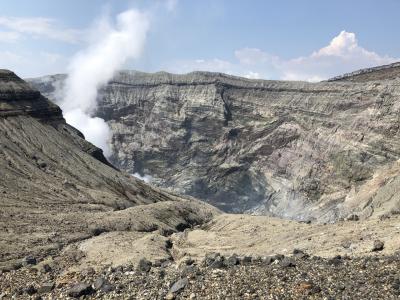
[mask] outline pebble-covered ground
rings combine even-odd
[[[328,259],[317,257],[310,257],[299,250],[290,257],[277,256],[261,258],[253,257],[223,257],[217,254],[208,254],[202,262],[197,264],[190,259],[182,260],[178,267],[174,262],[159,262],[151,263],[144,259],[136,266],[109,267],[98,271],[89,268],[79,272],[64,273],[61,268],[43,265],[39,268],[33,264],[28,264],[20,269],[0,273],[0,299],[66,299],[71,298],[92,299],[400,299],[400,254],[385,257],[377,256],[358,258],[339,257]]]

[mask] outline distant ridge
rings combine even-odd
[[[378,80],[387,80],[394,79],[400,77],[400,61],[395,63],[369,68],[362,69],[352,72],[337,76],[327,80],[328,81],[343,81],[364,82]]]

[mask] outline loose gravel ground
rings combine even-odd
[[[67,299],[71,298],[92,299],[400,299],[400,254],[389,256],[376,256],[361,258],[337,257],[329,259],[309,256],[300,252],[290,257],[277,256],[262,258],[255,257],[229,258],[210,253],[202,262],[197,264],[188,258],[178,266],[173,262],[157,262],[152,264],[144,259],[138,266],[127,265],[116,268],[109,267],[100,270],[88,269],[78,272],[65,273],[61,267],[28,266],[0,274],[0,299]]]

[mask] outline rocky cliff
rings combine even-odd
[[[174,231],[209,220],[216,210],[198,201],[186,199],[149,186],[127,174],[114,169],[102,155],[102,151],[85,140],[80,132],[66,123],[62,116],[60,108],[51,102],[10,71],[0,70],[0,271],[9,270],[11,264],[3,265],[6,261],[16,263],[11,268],[17,267],[22,257],[29,255],[39,259],[58,254],[69,246],[79,241],[88,241],[102,233],[124,234],[137,237],[137,232]]]
[[[107,121],[113,131],[111,161],[126,172],[151,176],[153,184],[202,199],[228,212],[245,212],[305,220],[333,221],[354,213],[366,218],[399,211],[399,157],[400,153],[399,134],[400,80],[394,75],[396,66],[380,70],[379,80],[356,82],[352,80],[316,83],[252,80],[216,73],[196,72],[185,75],[175,75],[162,72],[151,74],[129,71],[119,72],[100,93],[97,115]],[[55,96],[55,86],[62,84],[61,75],[31,80],[33,85],[51,97]]]

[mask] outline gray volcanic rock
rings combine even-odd
[[[342,81],[316,83],[252,80],[216,73],[196,72],[185,75],[175,75],[162,72],[151,74],[122,70],[102,89],[96,114],[107,121],[113,132],[111,161],[126,172],[152,176],[152,184],[202,199],[228,212],[242,212],[271,215],[303,220],[333,221],[355,213],[362,218],[399,211],[400,195],[398,190],[400,169],[398,161],[400,154],[399,134],[400,80],[391,76],[395,67],[386,69],[389,80],[382,75],[378,77],[385,80],[359,83]],[[56,88],[63,83],[48,77],[32,80],[32,84],[51,97],[56,97]]]
[[[0,70],[0,271],[6,271],[24,266],[30,266],[50,255],[57,255],[65,248],[79,241],[88,240],[105,232],[141,232],[141,236],[150,231],[161,230],[176,232],[178,228],[209,221],[218,210],[193,199],[189,200],[149,186],[127,174],[114,169],[102,155],[102,151],[85,140],[80,132],[66,123],[62,116],[60,108],[51,102],[10,71]]]

